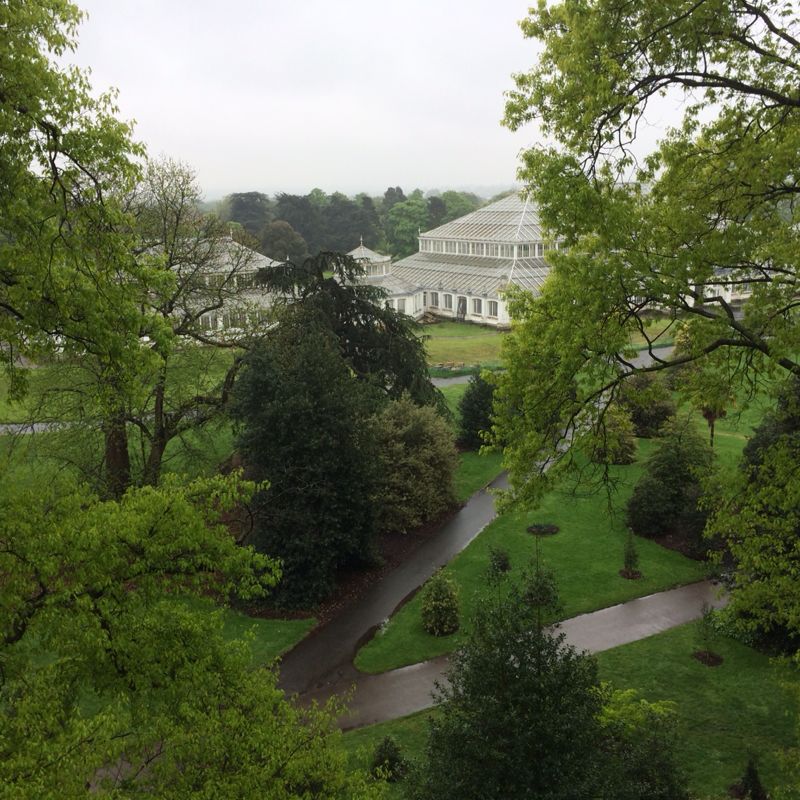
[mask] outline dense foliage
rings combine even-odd
[[[523,33],[541,43],[541,57],[531,70],[517,75],[506,106],[506,124],[515,130],[535,119],[547,142],[525,152],[520,173],[538,206],[543,225],[565,245],[549,255],[553,267],[540,299],[518,292],[509,301],[516,324],[506,351],[508,369],[500,379],[496,433],[506,441],[512,487],[507,503],[531,504],[595,434],[602,406],[619,394],[620,386],[637,373],[682,370],[674,385],[684,401],[705,414],[710,429],[735,397],[740,408],[766,384],[800,376],[797,281],[800,253],[796,169],[800,153],[800,107],[796,89],[800,66],[800,30],[793,4],[785,0],[628,3],[623,0],[563,0],[533,7],[522,24]],[[796,615],[785,613],[787,578],[796,567],[792,545],[796,539],[791,500],[799,490],[795,456],[784,441],[765,457],[758,482],[740,475],[717,489],[721,504],[712,529],[737,549],[734,599],[766,625],[774,615],[796,626]],[[631,150],[646,120],[650,102],[664,93],[683,103],[674,125],[645,157]],[[646,326],[655,311],[681,329],[679,353],[669,360],[654,350],[658,343]],[[653,361],[644,368],[630,344],[634,333],[643,338]]]
[[[415,405],[407,395],[397,400],[391,401],[371,420],[370,427],[378,458],[378,468],[374,500],[378,530],[403,533],[440,516],[456,504],[453,480],[458,461],[450,426],[434,408]]]
[[[339,354],[338,342],[331,332],[312,324],[280,326],[272,336],[248,354],[236,386],[232,413],[241,422],[238,446],[259,477],[271,483],[257,498],[257,527],[252,541],[260,551],[282,559],[284,577],[275,595],[283,604],[309,607],[324,598],[332,588],[336,569],[349,561],[367,561],[372,556],[375,525],[372,499],[377,476],[374,444],[364,420],[375,410],[376,397],[370,385],[357,380]]]
[[[300,264],[305,254],[316,255],[322,251],[348,252],[360,244],[401,258],[416,251],[419,232],[429,230],[475,210],[483,204],[483,200],[468,192],[449,191],[425,196],[418,188],[407,197],[400,187],[389,187],[381,198],[361,193],[351,198],[339,192],[328,194],[317,188],[306,195],[279,194],[273,199],[259,192],[235,193],[225,198],[220,207],[220,214],[223,219],[239,223],[254,237],[261,242],[261,252],[270,257]]]
[[[276,306],[284,306],[287,310],[281,321],[281,327],[293,325],[301,331],[306,324],[329,330],[336,337],[341,354],[357,378],[370,384],[387,397],[397,399],[408,393],[415,402],[422,405],[435,405],[446,414],[446,404],[441,394],[431,383],[428,372],[424,342],[418,334],[420,326],[408,316],[385,305],[383,290],[362,282],[364,268],[348,256],[335,253],[321,253],[300,265],[288,264],[266,270],[261,275],[261,286],[276,295]]]
[[[598,439],[591,451],[592,460],[598,463],[618,465],[625,465],[633,463],[636,457],[636,445],[634,425],[631,415],[624,407],[617,403],[613,403],[608,405],[604,414],[598,425]]]
[[[701,551],[702,535],[706,520],[706,514],[699,504],[702,493],[701,483],[711,470],[713,457],[709,444],[699,435],[691,423],[682,422],[668,427],[658,442],[658,446],[646,460],[643,473],[636,485],[627,505],[627,520],[632,530],[640,536],[655,537],[665,534],[675,534],[695,552]]]
[[[465,391],[459,403],[460,423],[458,440],[460,445],[468,449],[478,449],[483,443],[482,432],[490,430],[493,401],[494,386],[479,373],[472,375]]]
[[[457,588],[453,580],[440,570],[432,576],[422,589],[422,600],[421,613],[423,626],[427,632],[434,636],[446,636],[456,632],[460,625],[460,608]]]
[[[530,607],[513,592],[509,599],[485,604],[478,613],[467,645],[452,658],[447,684],[439,688],[436,713],[432,718],[423,762],[413,778],[412,797],[428,800],[540,798],[579,800],[583,798],[678,800],[688,796],[674,766],[672,729],[668,709],[627,696],[615,697],[598,684],[596,662],[565,644],[563,635],[555,636],[532,624]]]
[[[620,385],[619,404],[630,416],[634,432],[637,437],[650,438],[657,436],[662,427],[676,412],[676,407],[664,382],[656,375],[641,372],[633,375]]]

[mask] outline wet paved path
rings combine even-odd
[[[472,541],[496,516],[493,496],[485,489],[472,497],[435,537],[419,547],[410,558],[385,577],[352,606],[301,642],[282,658],[279,685],[288,692],[300,694],[302,701],[324,700],[334,694],[346,693],[355,687],[349,719],[342,722],[345,727],[355,727],[404,715],[431,705],[431,688],[446,668],[448,658],[444,657],[378,675],[364,675],[352,663],[358,648],[384,620],[388,619],[400,604],[430,577],[437,568],[446,564]],[[635,601],[564,622],[562,628],[576,647],[595,652],[644,637],[701,616],[703,602],[711,602],[714,594],[709,584],[697,584]],[[434,380],[440,386],[468,382],[470,375]],[[502,474],[490,484],[490,488],[507,487],[506,477]],[[651,360],[648,353],[641,353],[634,362],[642,367]],[[660,357],[666,357],[672,348],[660,348],[654,352]]]
[[[493,495],[486,488],[475,494],[439,531],[433,538],[424,543],[403,563],[368,590],[360,600],[301,642],[281,659],[280,686],[291,693],[304,693],[351,681],[359,675],[352,662],[358,647],[378,625],[390,616],[401,602],[419,587],[440,567],[447,563],[470,543],[496,515]],[[488,488],[507,488],[505,475],[500,475]]]
[[[648,637],[701,617],[705,606],[720,607],[726,602],[718,597],[718,586],[708,580],[651,595],[564,621],[557,628],[566,635],[567,641],[578,649],[595,653]],[[355,690],[348,704],[350,712],[339,723],[346,729],[359,727],[400,717],[428,708],[433,704],[432,693],[435,681],[442,679],[448,665],[447,655],[432,660],[376,675],[361,674],[351,667],[352,672],[341,676],[336,682],[302,695],[301,702],[323,701],[333,694],[343,694]]]

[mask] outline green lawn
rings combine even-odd
[[[462,630],[448,637],[433,637],[423,630],[420,617],[421,595],[417,595],[395,614],[388,625],[356,654],[356,667],[367,672],[379,672],[422,661],[451,651],[463,642],[473,611],[485,593],[494,590],[487,586],[486,575],[490,545],[509,551],[514,578],[529,564],[534,553],[535,538],[525,530],[533,522],[556,523],[561,529],[557,535],[539,539],[543,561],[556,571],[563,604],[563,619],[568,617],[704,578],[705,566],[644,539],[636,540],[643,579],[631,582],[619,576],[626,530],[621,509],[642,469],[638,464],[616,468],[620,490],[614,499],[614,515],[609,516],[607,495],[603,492],[580,495],[559,491],[552,492],[537,511],[509,513],[495,520],[461,553],[445,568],[460,588],[462,615]]]
[[[459,501],[465,501],[476,492],[493,480],[502,470],[502,454],[498,452],[492,452],[482,455],[475,452],[468,451],[460,453],[460,462],[455,478],[456,493]]]
[[[783,776],[776,750],[795,744],[797,709],[790,692],[783,682],[790,678],[798,679],[797,671],[772,663],[766,656],[720,635],[712,640],[712,649],[724,657],[723,664],[713,668],[701,664],[690,655],[701,646],[697,624],[693,623],[598,655],[601,676],[619,688],[636,688],[649,700],[669,699],[676,702],[679,723],[678,754],[693,789],[702,796],[725,797],[727,787],[742,776],[750,752],[758,757],[761,776],[768,790],[774,790]]]
[[[302,639],[316,624],[315,618],[295,619],[267,619],[251,617],[230,608],[222,608],[223,634],[227,641],[248,640],[251,647],[253,666],[268,665]],[[192,598],[186,601],[194,608],[211,612],[219,608],[209,599]]]
[[[601,677],[620,689],[635,688],[650,700],[670,700],[676,703],[679,761],[686,772],[691,790],[700,797],[726,799],[728,786],[740,778],[750,752],[758,755],[760,772],[768,790],[772,791],[786,779],[778,755],[782,749],[796,744],[796,704],[784,681],[799,676],[747,647],[723,637],[713,639],[713,649],[724,657],[723,665],[715,668],[706,667],[691,657],[699,642],[696,624],[689,624],[637,642],[619,647],[598,655]],[[427,720],[436,711],[428,710],[410,716],[346,733],[344,743],[354,766],[367,767],[374,746],[386,735],[394,735],[407,757],[418,758],[422,754],[427,734]],[[404,798],[402,783],[390,787],[388,798]]]
[[[656,347],[669,346],[674,344],[674,338],[678,328],[678,323],[674,322],[667,318],[658,318],[649,320],[645,326],[645,331],[649,340],[654,343],[652,346]],[[648,346],[644,336],[641,333],[637,332],[631,336],[631,342],[633,347],[642,349]]]
[[[505,333],[492,328],[464,322],[447,321],[426,325],[422,328],[423,335],[429,337],[426,343],[429,364],[460,364],[490,366],[497,366],[500,361],[500,349]]]

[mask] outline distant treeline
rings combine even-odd
[[[240,224],[259,244],[261,253],[277,260],[290,260],[296,263],[323,250],[347,252],[358,246],[362,238],[365,246],[398,258],[416,252],[418,232],[434,228],[477,209],[487,201],[469,192],[447,191],[426,197],[419,188],[406,197],[401,187],[389,187],[380,198],[361,193],[352,198],[338,192],[327,194],[318,188],[305,195],[278,194],[273,198],[258,192],[235,193],[227,196],[221,203],[217,213],[225,220]]]

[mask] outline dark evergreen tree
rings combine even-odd
[[[459,433],[459,444],[468,449],[478,449],[482,444],[481,432],[490,429],[494,389],[492,384],[485,380],[480,373],[475,373],[470,379],[464,394],[459,402],[459,410],[461,417]]]
[[[259,551],[282,559],[283,576],[275,595],[278,602],[286,606],[309,607],[323,599],[332,589],[336,569],[346,563],[369,561],[373,556],[374,515],[372,498],[377,459],[363,420],[376,408],[377,396],[370,384],[357,380],[341,355],[338,339],[312,314],[302,314],[295,308],[285,312],[295,318],[287,324],[279,323],[274,334],[248,353],[236,387],[232,414],[238,425],[238,447],[259,478],[270,483],[256,499],[256,526],[251,542]]]
[[[359,232],[359,241],[363,240],[364,245],[370,248],[374,249],[382,247],[384,238],[378,211],[371,196],[364,194],[360,194],[356,196],[356,201],[359,207],[359,212],[357,218],[357,228]]]
[[[447,684],[439,686],[423,759],[411,777],[411,796],[417,800],[648,800],[685,800],[688,796],[674,756],[674,728],[668,712],[661,706],[636,699],[631,692],[614,694],[599,684],[595,660],[566,644],[563,634],[555,636],[534,623],[534,611],[520,592],[512,590],[480,605],[466,645],[452,657]]]
[[[312,202],[309,196],[300,196],[283,193],[276,196],[275,218],[288,222],[296,232],[300,234],[306,242],[309,251],[313,256],[325,247],[325,238],[326,234],[324,212],[318,203]]]
[[[385,306],[383,290],[357,281],[363,274],[363,267],[348,256],[332,253],[320,253],[299,266],[290,264],[264,271],[262,282],[265,288],[275,292],[285,304],[303,310],[303,316],[287,315],[281,324],[306,325],[309,318],[314,318],[314,325],[330,330],[338,340],[341,354],[358,379],[368,382],[390,398],[397,399],[407,392],[417,404],[434,405],[444,414],[448,414],[442,394],[431,384],[428,372],[424,343],[419,334],[420,326],[409,317]]]
[[[635,487],[627,506],[628,523],[633,531],[640,536],[652,537],[668,533],[680,535],[687,543],[699,552],[702,548],[702,534],[706,520],[706,512],[698,507],[701,492],[699,478],[708,474],[713,462],[713,452],[705,439],[701,437],[690,422],[668,426],[659,441],[659,446],[646,461],[644,472]]]
[[[601,695],[597,690],[597,667],[592,659],[582,656],[564,642],[564,635],[554,637],[532,624],[530,609],[520,598],[484,604],[478,609],[468,643],[452,657],[447,684],[438,687],[437,712],[432,718],[423,762],[415,779],[413,796],[419,800],[517,800],[532,799],[594,800],[595,777],[600,767],[599,754]]]
[[[404,202],[406,197],[401,187],[397,186],[398,187],[388,187],[383,196],[381,211],[382,216],[385,218],[394,205],[400,202]]]
[[[439,227],[445,220],[447,213],[447,208],[442,198],[436,194],[427,198],[428,210],[428,221],[431,228]]]
[[[358,204],[341,193],[336,192],[331,195],[325,211],[325,238],[323,244],[324,250],[345,253],[357,246],[363,233],[360,222],[360,209]]]

